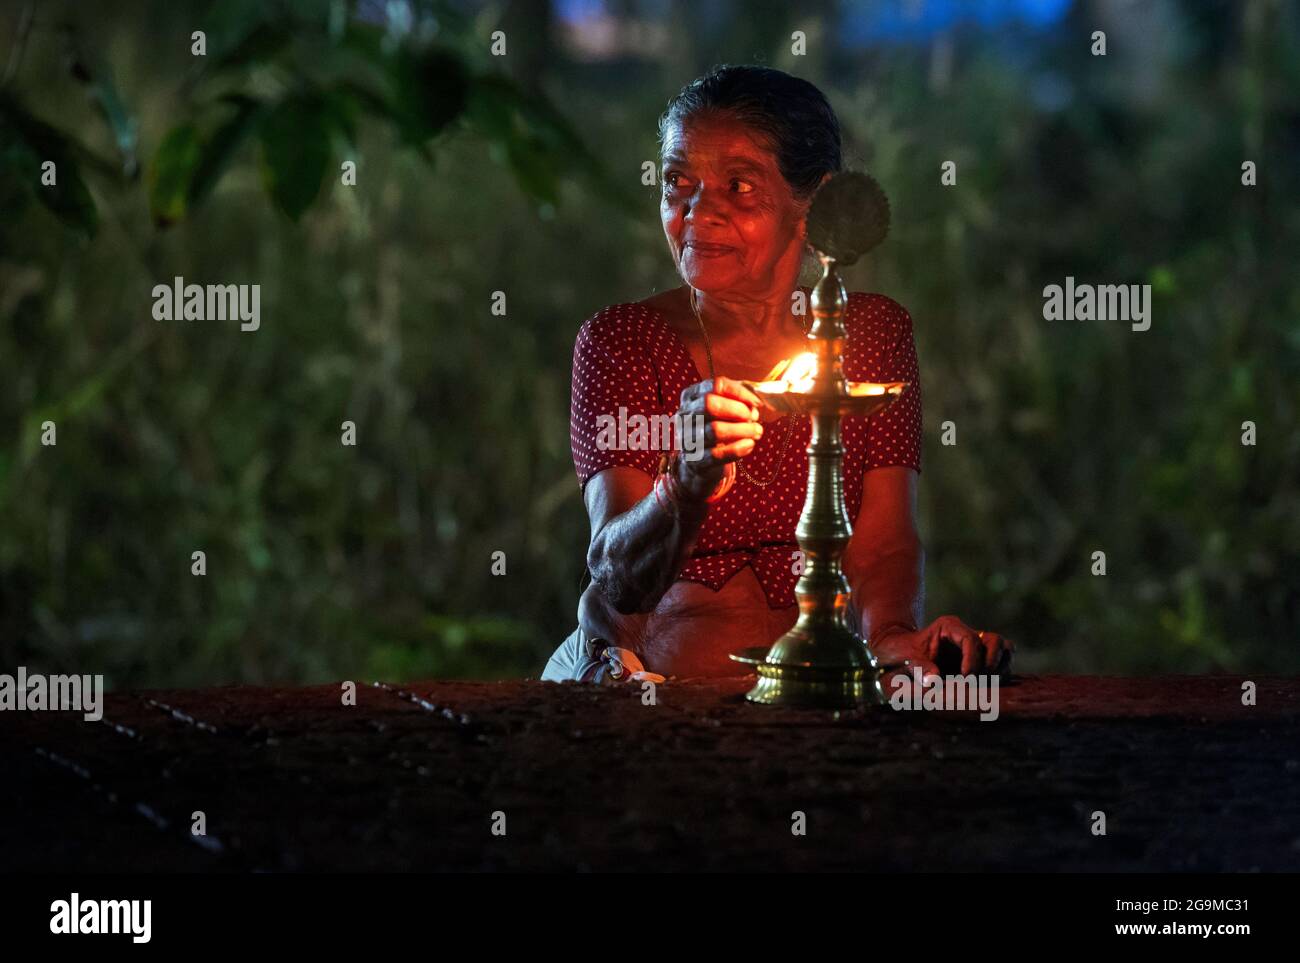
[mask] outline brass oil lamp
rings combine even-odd
[[[746,699],[760,704],[843,709],[885,703],[877,662],[858,632],[846,619],[850,588],[840,564],[852,531],[843,493],[841,421],[845,415],[871,416],[887,407],[909,387],[909,383],[850,383],[842,371],[847,295],[837,271],[882,242],[888,230],[889,204],[876,181],[863,173],[838,173],[818,190],[807,216],[808,243],[824,270],[810,297],[813,321],[808,334],[811,352],[778,365],[765,381],[745,383],[772,409],[783,414],[809,415],[812,419],[806,499],[796,533],[805,564],[795,589],[800,612],[796,624],[769,648],[760,646],[732,654],[731,659],[755,667],[759,680]]]

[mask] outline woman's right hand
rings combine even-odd
[[[936,619],[927,626],[914,631],[896,630],[882,636],[870,644],[871,651],[887,674],[882,681],[888,685],[898,676],[911,677],[914,668],[920,668],[923,678],[932,675],[942,677],[946,675],[995,674],[1009,679],[1015,644],[995,631],[976,631],[956,616],[946,615]]]
[[[718,377],[688,386],[682,393],[678,416],[685,430],[680,457],[676,459],[678,480],[685,492],[703,501],[719,485],[727,465],[751,453],[763,432],[760,417],[762,403],[758,396],[741,382],[727,377]],[[702,426],[703,438],[699,437]]]

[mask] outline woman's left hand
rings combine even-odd
[[[884,671],[893,672],[919,666],[924,674],[941,674],[945,668],[951,674],[956,671],[958,654],[960,658],[960,675],[985,672],[1008,676],[1015,643],[995,632],[974,630],[957,617],[946,615],[938,618],[927,626],[913,631],[900,630],[886,634],[875,642],[871,649]]]

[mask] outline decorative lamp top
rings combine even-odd
[[[848,171],[835,174],[816,192],[807,216],[807,243],[818,253],[834,259],[839,265],[848,266],[883,242],[888,233],[890,220],[889,202],[883,190],[875,179],[865,173]]]

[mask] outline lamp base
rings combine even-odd
[[[874,664],[840,665],[814,664],[804,661],[769,661],[771,649],[767,647],[755,647],[730,655],[733,660],[754,667],[759,677],[755,687],[747,693],[746,700],[760,704],[804,708],[844,709],[885,704],[886,700],[879,681],[879,670]]]

